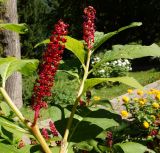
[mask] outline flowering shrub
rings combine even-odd
[[[110,62],[106,62],[99,65],[100,66],[96,68],[92,73],[93,77],[104,78],[116,77],[121,76],[127,76],[128,72],[132,70],[131,64],[129,60],[127,59],[116,59],[118,60],[114,60]],[[101,61],[101,56],[96,56],[92,58],[91,62],[91,66],[94,67],[94,65],[95,65]],[[96,87],[108,86],[111,86],[116,85],[114,83],[110,82],[105,82],[107,83],[102,83]]]
[[[99,67],[92,73],[94,77],[98,77],[102,78],[106,77],[110,77],[125,76],[128,74],[126,73],[132,70],[132,69],[130,61],[127,59],[117,59],[119,60],[115,60],[110,62],[106,62],[100,65],[100,67]],[[92,59],[91,64],[93,66],[98,63],[101,59],[99,56],[96,56]]]
[[[160,90],[155,89],[151,89],[146,91],[139,90],[135,93],[130,89],[128,90],[129,96],[123,96],[122,98],[123,104],[126,108],[126,110],[122,110],[121,113],[122,117],[130,119],[137,127],[137,130],[139,130],[143,131],[143,136],[142,134],[141,139],[152,140],[156,139],[159,137],[160,137],[160,103]],[[160,143],[160,142],[158,139],[159,143]],[[151,148],[154,149],[156,148]]]

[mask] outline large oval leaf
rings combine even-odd
[[[149,56],[160,56],[160,47],[158,45],[154,44],[153,44],[149,46],[135,45],[116,45],[112,47],[114,48],[110,51],[106,51],[106,52],[102,60],[95,65],[91,71],[94,71],[92,70],[98,67],[102,64],[106,62],[122,58],[131,59],[139,58]]]
[[[20,24],[8,23],[1,23],[0,25],[0,29],[3,29],[8,30],[22,34],[26,33],[28,30],[27,25],[23,23],[24,24]]]
[[[144,152],[152,153],[156,153],[154,151],[149,149],[145,146],[139,143],[133,142],[128,142],[124,143],[119,143],[114,145],[115,151],[120,152],[120,150],[120,149],[124,151],[121,151],[123,153],[146,153]]]
[[[119,82],[135,88],[141,89],[143,88],[134,78],[130,77],[116,77],[114,78],[95,78],[87,79],[85,82],[84,86],[83,93],[85,92],[90,88],[94,87],[94,86],[103,82],[111,81],[112,82]]]
[[[76,113],[76,117],[74,117],[73,122],[73,126],[71,129],[69,137],[69,142],[73,142],[75,143],[88,140],[93,139],[103,131],[107,129],[112,127],[119,126],[118,120],[121,120],[121,117],[117,114],[104,109],[92,108],[87,108],[83,110],[82,109],[84,108],[79,108]],[[58,126],[56,127],[62,128],[62,124],[63,124],[63,127],[66,120],[67,122],[68,118],[64,118],[66,119],[64,120],[57,121],[54,123]]]
[[[14,72],[18,71],[25,75],[29,75],[34,71],[35,71],[38,65],[38,60],[34,59],[28,60],[18,59],[14,57],[8,57],[6,58],[0,58],[0,74],[2,78],[2,87],[5,87],[5,83],[8,77],[12,75]]]
[[[140,22],[134,22],[129,25],[121,28],[115,31],[107,33],[107,34],[102,33],[104,32],[96,32],[95,35],[95,40],[93,48],[93,52],[94,51],[99,47],[106,41],[115,35],[124,30],[134,27],[140,26],[143,24]]]
[[[86,52],[85,53],[84,45],[82,41],[79,41],[71,37],[67,36],[66,35],[67,41],[65,44],[66,48],[75,54],[82,64],[84,65]]]

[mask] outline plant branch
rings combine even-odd
[[[90,64],[91,50],[88,50],[87,62],[84,71],[85,69],[84,74],[84,75],[79,89],[78,94],[73,107],[68,121],[64,136],[62,142],[61,146],[60,153],[67,153],[68,141],[67,143],[68,139],[69,134],[73,119],[74,115],[76,111],[76,109],[78,105],[80,99],[83,92],[85,80],[86,80],[88,76],[89,64]]]
[[[41,145],[43,149],[45,152],[46,153],[52,153],[52,152],[49,148],[45,140],[41,134],[39,128],[37,124],[36,124],[32,127],[31,131],[32,129],[32,132]]]
[[[38,125],[34,125],[34,127],[31,122],[26,119],[25,118],[16,106],[12,101],[11,99],[4,88],[0,87],[0,91],[2,94],[7,103],[13,111],[18,117],[20,120],[29,130],[35,137],[38,140],[42,147],[45,152],[46,153],[52,153],[43,137],[40,132],[39,129]]]
[[[19,110],[16,106],[12,101],[8,94],[4,88],[0,87],[0,90],[3,96],[7,103],[13,111],[18,117],[22,123],[24,123],[30,130],[31,128],[32,123],[25,119],[21,112]]]

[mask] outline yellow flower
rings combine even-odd
[[[151,89],[150,92],[151,90],[152,94],[156,94],[154,95],[160,94],[160,91],[156,89]]]
[[[160,100],[160,94],[159,92],[156,96],[156,99]]]
[[[137,94],[141,96],[143,95],[143,91],[141,90],[137,90]]]
[[[154,93],[151,91],[146,92],[150,95]]]
[[[144,105],[146,103],[142,100],[140,100],[139,103],[140,105]]]
[[[152,106],[157,109],[159,108],[159,104],[157,102],[153,102]]]
[[[147,100],[143,98],[139,100],[139,104],[141,105],[144,105],[147,101]]]
[[[99,101],[101,98],[99,96],[95,96],[92,98],[96,101]]]
[[[122,99],[124,103],[128,103],[130,99],[128,98],[130,97],[124,96],[123,95]]]
[[[122,117],[128,117],[128,112],[126,110],[122,110],[121,113]]]
[[[129,94],[133,93],[133,90],[132,89],[128,89],[127,91]]]
[[[143,124],[144,128],[147,128],[145,129],[149,128],[150,125],[149,124],[147,121],[144,121]]]

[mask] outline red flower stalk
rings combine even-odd
[[[81,98],[79,101],[79,105],[81,106],[85,106],[86,104]]]
[[[42,107],[47,108],[46,97],[51,96],[51,89],[54,83],[54,77],[58,68],[60,61],[62,58],[62,54],[64,50],[65,46],[61,44],[66,42],[66,40],[64,37],[67,33],[68,24],[66,24],[61,20],[60,19],[56,25],[55,23],[54,30],[50,38],[50,42],[48,45],[48,46],[43,55],[43,59],[38,73],[39,77],[34,87],[34,91],[32,97],[32,107],[35,111],[34,121],[33,125],[35,124],[39,116],[39,112]]]
[[[112,132],[108,131],[107,134],[106,141],[106,145],[110,147],[112,147],[113,143],[113,136]]]
[[[154,129],[149,133],[149,136],[156,136],[158,134],[158,130]]]
[[[53,122],[51,121],[50,120],[49,125],[50,129],[53,135],[54,136],[58,136],[58,132]]]
[[[42,131],[41,132],[44,138],[47,140],[49,139],[49,136],[47,131],[46,128],[42,128]]]
[[[88,7],[84,9],[85,19],[84,23],[83,24],[83,38],[85,41],[87,45],[88,49],[92,49],[94,41],[95,25],[94,23],[96,11],[92,6],[88,6]]]

